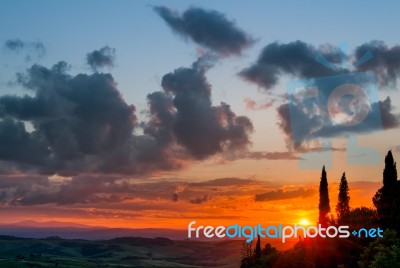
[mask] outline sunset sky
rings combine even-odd
[[[203,224],[293,224],[305,219],[315,222],[318,214],[318,187],[322,165],[327,165],[331,209],[334,213],[341,174],[345,172],[349,182],[351,206],[372,206],[372,196],[381,185],[384,155],[391,149],[397,161],[400,156],[400,120],[398,78],[400,71],[399,3],[393,1],[392,7],[373,3],[339,1],[331,4],[311,2],[306,5],[296,1],[262,2],[218,1],[22,1],[0,1],[0,223],[11,223],[25,220],[73,222],[99,226],[142,228],[185,228],[192,219]],[[335,124],[329,117],[323,95],[309,106],[296,102],[290,103],[292,81],[310,81],[322,86],[321,77],[334,77],[335,82],[350,74],[371,72],[377,81],[356,80],[360,87],[370,88],[370,111],[380,118],[370,117],[358,126],[350,127]],[[298,110],[295,120],[288,106]],[[317,57],[326,59],[325,66]],[[371,55],[364,63],[364,55]]]

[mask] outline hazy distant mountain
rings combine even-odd
[[[45,222],[28,221],[18,222],[18,223],[3,225],[0,224],[0,236],[11,236],[23,238],[41,238],[58,237],[64,239],[106,240],[110,240],[115,238],[128,237],[154,238],[161,237],[167,238],[173,240],[188,240],[187,235],[187,230],[183,229],[147,228],[138,229],[120,228],[95,227],[86,225],[64,222],[51,221]],[[286,243],[282,243],[279,239],[269,239],[263,240],[280,249],[288,249],[298,242],[298,238],[293,238],[287,239]],[[190,240],[194,241],[222,242],[218,239],[208,239],[204,238],[192,239]]]
[[[87,228],[105,228],[107,227],[97,226],[93,226],[76,223],[66,222],[57,221],[53,221],[39,222],[31,220],[24,220],[26,221],[15,222],[17,223],[5,224],[0,224],[0,226],[4,226],[5,225],[10,226],[31,227],[42,227],[40,228],[47,227],[51,228],[58,227],[66,227]]]
[[[57,236],[66,239],[80,239],[95,240],[112,239],[118,237],[142,237],[147,238],[164,237],[175,240],[182,240],[187,238],[187,230],[171,229],[165,229],[159,228],[155,229],[151,228],[138,229],[122,228],[110,228],[98,226],[91,226],[80,224],[65,222],[51,221],[45,222],[25,221],[9,224],[0,224],[0,235],[6,235],[27,238],[44,238],[53,236]]]

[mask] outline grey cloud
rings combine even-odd
[[[228,186],[237,186],[253,184],[256,182],[253,180],[248,179],[232,178],[217,178],[219,179],[215,179],[203,182],[191,183],[190,182],[189,186],[199,187],[203,187],[214,186],[212,187],[219,186],[223,186],[221,187]]]
[[[400,74],[400,46],[397,45],[390,47],[381,41],[371,41],[371,42],[363,44],[359,46],[355,49],[354,56],[354,64],[357,64],[364,55],[368,52],[372,54],[371,59],[362,64],[356,66],[358,71],[373,71],[377,75],[379,82],[382,86],[386,86],[395,87],[397,81]]]
[[[4,45],[7,49],[15,51],[19,51],[24,48],[25,44],[19,39],[10,39],[5,41]]]
[[[281,189],[275,191],[271,191],[260,194],[256,194],[255,197],[255,201],[271,201],[282,200],[298,198],[304,198],[309,197],[314,195],[316,191],[312,189],[298,188],[299,189],[291,190],[287,190],[285,191]]]
[[[95,73],[91,75],[79,74],[75,76],[71,76],[66,73],[67,63],[60,62],[50,69],[34,64],[25,75],[21,75],[20,82],[35,92],[35,96],[0,96],[0,116],[1,120],[0,135],[4,137],[0,159],[35,165],[40,172],[59,173],[93,172],[97,171],[123,173],[140,173],[158,169],[177,168],[166,163],[173,158],[165,158],[159,163],[155,160],[150,163],[144,161],[142,156],[155,142],[156,138],[149,135],[141,136],[133,136],[133,130],[137,125],[134,106],[126,103],[121,96],[111,75]],[[25,130],[22,120],[31,122],[35,130],[29,133]]]
[[[113,67],[114,65],[116,49],[108,46],[104,46],[104,47],[98,50],[95,50],[87,54],[86,59],[88,65],[95,71],[99,68],[106,67]]]
[[[182,15],[166,7],[158,6],[153,8],[172,29],[172,30],[185,38],[190,38],[196,43],[210,49],[223,56],[226,56],[234,54],[240,54],[243,49],[249,46],[253,43],[253,39],[250,37],[242,30],[237,27],[234,22],[227,19],[224,14],[214,10],[206,10],[199,8],[188,8]]]
[[[41,138],[39,134],[35,133],[28,133],[25,129],[23,123],[14,120],[8,117],[7,117],[0,121],[0,158],[9,161],[13,161],[36,165],[45,165],[49,154],[46,141]]]
[[[27,61],[30,61],[32,57],[36,57],[41,58],[45,55],[46,51],[46,49],[43,43],[41,42],[25,42],[17,38],[15,39],[10,39],[5,41],[4,43],[4,47],[9,50],[11,51],[20,52],[24,51],[26,52],[26,56],[25,56]]]
[[[383,101],[376,102],[371,105],[370,112],[370,117],[368,117],[361,123],[351,127],[333,123],[328,112],[322,112],[326,110],[326,103],[318,101],[315,102],[315,107],[319,108],[318,112],[316,113],[312,111],[304,111],[302,104],[293,102],[280,105],[277,109],[279,121],[278,125],[285,135],[290,146],[301,150],[302,143],[312,140],[347,135],[353,133],[357,133],[361,134],[386,129],[397,128],[400,124],[400,115],[393,113],[393,109],[391,103],[391,99],[388,97]],[[295,120],[295,124],[302,127],[296,127],[296,139],[294,139],[291,120]],[[291,105],[291,113],[289,113],[289,105]],[[376,117],[380,115],[380,118]]]
[[[192,185],[183,182],[157,181],[151,182],[137,181],[113,175],[80,175],[69,177],[48,178],[47,176],[27,175],[20,176],[0,175],[0,204],[4,204],[12,206],[30,206],[47,204],[68,205],[78,204],[79,206],[84,205],[97,204],[98,207],[116,207],[111,204],[120,203],[125,200],[131,200],[135,198],[141,202],[152,201],[158,200],[167,202],[170,200],[174,202],[183,201],[186,203],[199,204],[210,200],[210,196],[209,192],[215,190],[208,188],[201,188],[208,185],[212,187],[228,185],[235,186],[253,184],[253,182],[249,183],[245,180],[242,182],[236,182],[232,179],[219,179],[204,182],[204,184]],[[128,209],[128,205],[125,205],[126,209]],[[148,210],[150,206],[146,206]]]
[[[155,99],[155,95],[150,95],[151,99],[151,108],[154,116],[157,120],[158,126],[155,128],[151,121],[147,128],[147,131],[155,131],[153,129],[157,129],[158,134],[168,137],[170,131],[178,143],[183,146],[189,151],[191,155],[198,159],[203,159],[210,155],[227,150],[243,150],[250,144],[249,135],[253,129],[251,121],[246,116],[236,116],[232,111],[228,104],[222,103],[218,106],[213,106],[211,102],[211,86],[208,82],[205,76],[205,72],[209,67],[209,58],[202,58],[193,64],[192,68],[180,68],[166,75],[162,79],[162,86],[165,93],[154,93],[158,98],[156,103]]]
[[[272,43],[264,47],[255,63],[239,72],[239,76],[262,87],[265,90],[270,90],[278,83],[280,75],[288,74],[295,77],[310,78],[325,76],[341,73],[346,70],[339,69],[336,71],[331,69],[323,65],[315,60],[318,55],[321,55],[332,62],[336,67],[341,62],[342,54],[338,48],[332,46],[328,46],[324,48],[317,48],[301,41],[296,41],[288,44]]]
[[[341,52],[339,48],[329,44],[324,46],[316,47],[299,40],[294,42],[283,44],[277,42],[269,44],[264,47],[255,63],[239,72],[239,76],[248,81],[256,84],[267,91],[271,90],[278,82],[281,75],[290,75],[296,78],[315,78],[340,74],[345,74],[352,71],[359,72],[372,71],[378,76],[378,82],[381,87],[395,87],[400,73],[400,46],[396,45],[391,47],[380,41],[373,41],[360,45],[352,52],[347,54]],[[341,67],[341,64],[351,61],[352,67],[347,68]],[[324,60],[324,64],[320,63]]]
[[[0,203],[16,206],[28,206],[46,204],[55,204],[59,205],[80,204],[118,203],[124,200],[138,197],[146,199],[153,199],[156,191],[158,196],[166,200],[175,186],[173,183],[166,182],[142,183],[134,183],[127,179],[106,175],[81,175],[59,181],[50,181],[46,176],[3,176],[0,177]]]
[[[68,75],[69,66],[66,62],[60,62],[49,68],[35,64],[24,73],[18,75],[18,82],[34,93],[26,96],[6,95],[0,96],[0,135],[3,139],[0,144],[5,149],[0,152],[0,160],[11,161],[24,169],[34,169],[38,172],[52,174],[56,173],[64,175],[95,172],[141,174],[162,170],[175,170],[181,168],[194,158],[203,159],[219,152],[245,150],[250,143],[249,136],[253,129],[252,123],[247,117],[235,115],[228,104],[222,103],[218,106],[213,106],[211,102],[211,87],[204,74],[215,62],[215,56],[205,55],[194,62],[192,68],[180,68],[164,76],[162,80],[163,92],[155,92],[147,96],[150,120],[139,124],[135,112],[135,107],[126,103],[119,91],[112,75],[103,73]],[[143,134],[135,135],[135,129],[143,129]],[[31,130],[27,130],[25,123],[30,123]]]

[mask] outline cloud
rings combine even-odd
[[[133,136],[133,130],[138,126],[135,111],[135,107],[126,103],[117,88],[116,83],[111,75],[96,73],[91,75],[81,74],[74,76],[68,75],[66,71],[68,66],[65,62],[60,62],[50,69],[34,64],[25,75],[20,75],[20,82],[26,87],[34,91],[34,96],[23,96],[5,95],[0,97],[0,135],[5,148],[0,155],[0,159],[35,166],[39,172],[66,174],[82,172],[109,172],[137,174],[154,170],[173,169],[178,168],[179,164],[175,165],[173,158],[164,157],[163,148],[155,149],[160,157],[149,162],[143,157],[157,142],[156,138],[149,135]],[[33,127],[32,131],[28,132],[23,122],[29,122]]]
[[[255,63],[239,72],[239,76],[248,81],[256,84],[267,91],[272,89],[278,82],[280,76],[287,74],[295,77],[310,78],[333,75],[337,73],[343,72],[343,70],[336,71],[329,68],[316,61],[316,56],[321,55],[331,61],[336,66],[340,63],[342,54],[338,48],[332,46],[328,46],[317,48],[301,41],[296,41],[286,44],[281,44],[277,42],[268,45],[264,47]]]
[[[117,208],[129,210],[151,209],[163,202],[166,206],[170,206],[171,202],[183,201],[178,205],[191,204],[200,204],[210,200],[211,193],[212,195],[230,196],[234,193],[240,193],[240,186],[258,185],[256,181],[236,178],[224,178],[196,183],[187,183],[183,181],[168,181],[161,179],[149,182],[145,180],[135,180],[121,176],[106,174],[107,175],[92,174],[78,175],[70,177],[66,177],[26,174],[28,175],[0,175],[0,204],[12,206],[31,206],[48,204],[67,205],[91,205],[95,204],[97,208]],[[134,207],[130,204],[124,203],[125,201],[135,203]],[[148,201],[148,205],[143,203]]]
[[[218,163],[225,163],[228,161],[233,161],[242,159],[261,160],[299,160],[303,159],[296,153],[298,152],[293,152],[293,150],[287,151],[277,151],[273,152],[261,151],[246,151],[242,150],[244,151],[230,152],[226,152],[223,154],[221,159],[216,158]]]
[[[367,133],[384,129],[390,129],[399,127],[400,123],[400,114],[393,114],[390,96],[383,101],[373,102],[370,108],[369,115],[365,120],[360,123],[353,126],[349,126],[342,124],[338,124],[333,121],[327,110],[326,102],[316,99],[313,103],[312,109],[304,109],[303,103],[294,101],[280,105],[277,109],[279,122],[278,125],[285,135],[288,143],[292,147],[301,147],[303,143],[321,138],[328,138],[340,136],[345,136],[352,133],[359,133],[357,134]],[[295,127],[294,134],[292,127]],[[289,104],[291,110],[289,114]],[[294,119],[294,123],[290,121]]]
[[[245,158],[250,159],[258,160],[262,159],[273,160],[298,160],[303,159],[295,154],[296,153],[290,152],[268,152],[255,151],[251,152],[244,152]]]
[[[98,68],[107,67],[112,67],[114,66],[115,56],[116,49],[108,46],[104,46],[104,47],[98,50],[95,50],[87,54],[86,59],[88,65],[96,72]]]
[[[276,42],[266,45],[262,50],[256,62],[239,72],[239,76],[245,80],[256,84],[266,91],[270,91],[278,82],[281,76],[285,75],[289,75],[295,78],[315,78],[355,72],[361,72],[372,71],[377,75],[378,83],[381,87],[395,87],[400,73],[400,45],[390,47],[381,41],[373,41],[358,46],[353,52],[346,54],[337,47],[330,44],[317,47],[299,40],[294,42],[283,44]],[[353,66],[343,67],[344,63],[349,63]]]
[[[80,175],[72,177],[66,177],[57,179],[34,175],[15,176],[3,175],[0,178],[0,203],[16,206],[27,206],[47,204],[69,205],[74,204],[86,204],[121,203],[122,201],[135,198],[147,200],[152,200],[156,197],[166,200],[169,199],[171,191],[176,187],[176,183],[166,182],[142,182],[134,183],[133,181],[116,176],[108,175]]]
[[[21,39],[15,38],[17,39],[10,39],[5,41],[4,43],[4,47],[9,50],[11,51],[20,52],[25,51],[26,53],[26,61],[30,61],[33,57],[41,58],[45,55],[46,51],[46,49],[43,43],[41,42],[26,42],[19,40]]]
[[[358,47],[353,54],[344,55],[331,45],[317,48],[301,41],[285,44],[274,43],[266,46],[262,51],[256,63],[239,73],[244,78],[257,84],[267,91],[271,90],[276,84],[282,75],[290,75],[296,78],[308,78],[318,90],[318,96],[307,99],[300,99],[294,94],[288,94],[286,102],[277,107],[278,119],[278,125],[286,136],[288,148],[294,148],[299,151],[309,151],[307,143],[322,138],[328,138],[347,135],[353,133],[367,133],[384,129],[397,128],[400,124],[400,115],[393,112],[390,96],[382,101],[372,99],[370,104],[368,98],[341,98],[338,106],[351,117],[355,110],[359,111],[367,111],[367,116],[357,124],[353,125],[342,124],[335,121],[336,114],[332,114],[332,110],[328,110],[328,97],[330,100],[330,87],[333,80],[313,79],[324,76],[347,74],[353,71],[375,71],[380,80],[395,81],[399,71],[396,53],[400,50],[396,47],[389,48],[381,42],[372,42]],[[353,59],[353,69],[346,69],[339,66],[340,58],[347,60]],[[360,78],[359,85],[366,85],[370,81],[363,81],[363,76],[353,76]],[[250,107],[255,106],[255,102],[246,101]],[[393,55],[393,62],[389,63],[388,55]],[[370,60],[364,58],[370,54]],[[325,58],[325,62],[320,59]]]
[[[182,15],[166,7],[158,6],[153,8],[172,29],[176,33],[185,38],[189,38],[196,43],[209,49],[217,53],[222,56],[236,55],[241,53],[241,51],[249,46],[253,43],[253,39],[236,26],[234,22],[227,19],[224,14],[213,10],[206,10],[199,8],[188,8]]]
[[[7,49],[15,51],[19,51],[24,48],[25,44],[19,39],[10,39],[5,41],[4,45]]]
[[[6,176],[2,175],[0,178],[0,204],[17,205],[24,197],[37,193],[45,191],[51,188],[50,182],[48,178],[42,176],[32,175]]]
[[[260,194],[256,194],[255,197],[255,201],[273,201],[290,199],[299,198],[306,198],[314,195],[316,191],[314,189],[298,188],[299,189],[291,190],[287,190],[285,191],[281,189],[275,191],[271,191]]]
[[[275,102],[275,100],[270,100],[262,103],[258,103],[254,100],[248,97],[247,96],[244,100],[245,105],[246,109],[255,111],[260,110],[265,110],[271,107],[272,107]]]
[[[69,66],[66,62],[60,62],[49,68],[35,64],[24,73],[18,74],[18,82],[34,94],[24,96],[10,95],[0,95],[0,145],[4,148],[0,153],[0,160],[12,162],[13,168],[29,171],[34,170],[41,173],[67,175],[98,172],[124,174],[141,174],[180,169],[195,159],[204,159],[218,153],[245,150],[250,143],[249,136],[253,129],[251,121],[246,116],[236,116],[228,104],[212,105],[211,98],[211,87],[204,74],[215,63],[216,57],[206,54],[193,63],[192,68],[180,68],[164,76],[161,85],[164,91],[155,92],[147,95],[149,121],[139,123],[135,111],[135,106],[127,104],[123,98],[112,75],[106,73],[82,74],[72,75],[68,74]]]
[[[212,187],[219,186],[223,187],[228,186],[239,186],[253,184],[256,182],[253,180],[248,179],[232,178],[219,178],[217,179],[209,180],[207,181],[194,183],[190,183],[189,186],[196,187],[203,187],[214,186]]]
[[[7,117],[0,121],[0,159],[36,165],[44,165],[50,152],[47,148],[46,142],[42,141],[36,133],[31,134],[26,131],[23,123]]]
[[[224,151],[228,151],[245,150],[250,143],[249,136],[253,130],[253,126],[249,118],[242,116],[236,116],[228,104],[222,103],[218,106],[213,106],[211,100],[211,86],[208,82],[205,76],[205,71],[211,66],[209,56],[200,59],[193,64],[192,68],[181,68],[177,69],[173,72],[166,74],[162,79],[162,85],[164,92],[160,92],[149,95],[150,104],[150,108],[153,118],[146,127],[146,132],[163,137],[167,140],[174,136],[178,144],[186,148],[191,155],[198,159],[203,159],[211,155]]]
[[[199,197],[190,200],[190,203],[195,204],[201,204],[208,201],[209,199],[208,195],[206,193],[206,195]]]
[[[354,63],[357,64],[367,52],[372,54],[371,59],[362,64],[357,66],[357,71],[372,71],[378,76],[379,84],[384,86],[395,87],[397,81],[400,74],[400,46],[397,45],[390,47],[382,41],[371,41],[371,42],[363,44],[359,46],[355,49],[354,56]]]

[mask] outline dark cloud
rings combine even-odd
[[[149,200],[154,199],[156,193],[157,197],[166,200],[169,198],[171,191],[177,186],[173,183],[169,182],[134,183],[130,180],[108,175],[81,175],[68,178],[62,178],[52,179],[42,176],[31,176],[27,175],[21,176],[12,176],[4,175],[0,177],[0,203],[15,206],[28,206],[46,204],[68,205],[73,204],[88,204],[119,203],[127,199],[138,198]]]
[[[256,194],[255,197],[255,201],[271,201],[282,200],[298,198],[306,198],[314,195],[316,191],[314,189],[298,188],[299,189],[291,190],[287,190],[285,191],[281,189],[275,191],[271,191],[260,194]]]
[[[170,131],[173,135],[178,143],[187,149],[191,155],[198,159],[202,159],[219,152],[226,151],[232,151],[245,149],[250,143],[249,136],[253,129],[252,123],[247,117],[235,115],[228,104],[222,103],[218,106],[213,106],[211,100],[211,85],[206,81],[205,72],[210,65],[208,58],[202,58],[193,64],[192,68],[180,68],[166,75],[162,79],[162,86],[165,93],[155,93],[158,95],[150,95],[151,106],[150,106],[157,123],[155,125],[154,120],[148,124],[147,131],[155,131],[167,139]]]
[[[354,54],[354,62],[358,71],[373,71],[377,75],[380,85],[392,87],[396,86],[396,83],[400,74],[400,46],[398,45],[390,47],[381,41],[372,41],[356,48]],[[372,58],[362,64],[357,64],[367,52],[372,54]]]
[[[381,41],[373,41],[360,45],[353,52],[346,55],[338,48],[330,44],[318,47],[306,43],[301,41],[296,41],[285,44],[277,43],[277,42],[269,44],[263,48],[256,62],[250,66],[242,70],[239,74],[245,80],[255,83],[265,90],[271,90],[278,83],[279,79],[282,75],[289,75],[295,78],[315,78],[340,74],[345,74],[353,71],[358,72],[372,71],[377,75],[379,87],[395,87],[400,73],[400,45],[390,47]],[[342,64],[351,61],[352,67],[347,68],[341,67]]]
[[[20,176],[22,175],[14,176],[4,176],[4,175],[0,177],[0,204],[17,205],[24,197],[29,196],[46,191],[52,187],[48,178],[40,176],[28,175]]]
[[[163,179],[150,182],[143,180],[134,180],[114,175],[79,175],[70,177],[27,175],[22,175],[0,175],[0,204],[4,204],[12,206],[29,206],[49,204],[66,205],[80,204],[79,206],[87,204],[87,205],[96,204],[97,207],[110,208],[117,208],[116,203],[121,208],[129,210],[152,209],[152,204],[143,204],[139,207],[131,208],[129,203],[121,204],[120,203],[127,200],[134,200],[142,202],[165,202],[166,205],[180,201],[184,203],[199,204],[209,201],[211,195],[221,195],[230,196],[236,192],[240,191],[240,186],[260,185],[255,181],[235,178],[223,178],[197,183],[174,182]],[[225,190],[228,188],[232,189],[229,191]]]
[[[26,131],[23,123],[7,117],[0,121],[0,159],[36,165],[45,165],[49,151],[46,142],[36,133],[29,133]]]
[[[24,42],[17,38],[18,39],[10,39],[5,41],[4,46],[6,49],[17,52],[25,51],[26,53],[25,57],[27,61],[29,61],[34,57],[41,58],[45,55],[46,51],[46,49],[43,43],[41,42]]]
[[[301,98],[299,99],[296,92],[287,93],[287,102],[277,107],[278,117],[278,125],[285,134],[289,148],[294,148],[300,151],[309,151],[307,142],[321,138],[326,138],[347,135],[351,133],[366,133],[384,129],[397,128],[400,124],[400,116],[393,112],[390,98],[380,101],[374,96],[370,85],[375,81],[364,73],[357,74],[357,72],[373,71],[376,75],[380,86],[386,86],[390,83],[395,85],[400,69],[400,55],[399,46],[389,47],[382,42],[372,42],[360,46],[352,53],[345,55],[337,48],[331,45],[317,48],[301,41],[297,41],[286,44],[273,43],[266,46],[262,51],[256,63],[245,69],[238,74],[244,78],[257,84],[266,90],[271,90],[276,84],[282,75],[290,75],[296,78],[305,78],[314,87],[318,90],[317,95],[307,99]],[[340,104],[341,110],[349,115],[354,114],[354,107],[365,110],[367,106],[369,112],[366,118],[358,124],[350,126],[336,122],[328,107],[328,100],[333,89],[345,83],[356,84],[369,88],[372,98],[366,98],[359,100],[357,98],[343,97]],[[348,62],[351,58],[353,62],[353,69],[348,69],[339,67],[343,60]],[[257,109],[256,101],[247,100],[246,105],[251,109]],[[337,77],[331,79],[325,77]]]
[[[98,50],[94,50],[94,51],[87,54],[86,59],[88,65],[95,71],[99,68],[106,67],[113,67],[114,65],[116,49],[106,46]]]
[[[208,201],[209,199],[208,195],[206,193],[206,195],[199,197],[190,200],[190,203],[195,204],[201,204]]]
[[[232,178],[217,178],[219,179],[215,179],[203,182],[191,183],[190,182],[189,186],[196,187],[203,187],[214,186],[212,187],[219,186],[223,187],[226,186],[239,186],[253,184],[256,182],[253,180],[248,179]]]
[[[384,101],[380,101],[376,102],[371,105],[368,117],[362,122],[353,126],[344,125],[333,122],[327,111],[326,102],[322,101],[318,101],[314,102],[313,110],[305,110],[302,103],[293,102],[280,105],[277,109],[279,121],[278,125],[284,133],[290,147],[298,149],[300,151],[304,149],[303,143],[321,138],[327,138],[347,135],[353,133],[366,133],[399,127],[400,123],[400,115],[392,112],[391,100],[388,96]],[[295,129],[293,133],[293,125]]]
[[[165,163],[170,159],[164,159],[160,162],[147,163],[141,160],[143,153],[147,151],[147,147],[151,147],[156,138],[149,136],[133,136],[133,130],[137,125],[135,111],[135,106],[126,104],[117,88],[113,77],[109,74],[102,74],[96,73],[91,75],[79,74],[75,76],[71,76],[66,73],[67,63],[61,62],[49,69],[35,64],[29,69],[27,74],[20,76],[20,82],[35,92],[35,96],[0,96],[0,116],[1,120],[0,134],[3,138],[0,159],[35,165],[39,171],[53,173],[74,172],[92,172],[97,171],[123,173],[138,173],[145,172],[149,169],[167,169],[171,166]],[[30,122],[34,131],[28,132],[22,121]]]
[[[0,96],[0,160],[8,161],[22,169],[51,174],[70,174],[100,172],[126,174],[141,174],[164,170],[174,170],[182,168],[194,158],[203,159],[220,152],[245,150],[250,143],[249,136],[253,125],[247,117],[235,115],[226,103],[214,107],[211,102],[211,85],[206,81],[205,72],[215,63],[215,57],[206,55],[193,63],[192,68],[180,68],[164,76],[162,80],[163,92],[155,92],[148,95],[149,118],[147,122],[138,123],[134,106],[126,103],[117,88],[115,80],[110,74],[103,73],[68,75],[68,63],[60,62],[49,68],[34,64],[26,73],[18,75],[18,82],[30,90],[32,94],[23,96],[9,95]],[[5,171],[0,165],[0,171]]]
[[[210,49],[223,56],[226,56],[234,54],[240,54],[242,50],[252,44],[253,40],[243,31],[236,26],[234,22],[227,19],[224,14],[213,10],[206,10],[199,8],[189,8],[181,15],[174,11],[166,7],[159,6],[154,8],[154,9],[174,31],[185,38],[189,38],[198,44]]]
[[[15,51],[19,51],[24,48],[25,44],[21,40],[17,39],[10,39],[5,41],[4,45],[7,49]]]
[[[316,61],[316,57],[320,55],[330,61],[335,67],[341,62],[342,54],[338,48],[331,46],[322,47],[318,49],[311,45],[300,41],[296,41],[288,44],[272,43],[264,47],[255,63],[249,67],[241,71],[239,75],[246,80],[255,83],[266,90],[272,89],[278,82],[281,75],[289,74],[295,77],[310,78],[333,75],[345,71],[339,69],[333,70]]]

